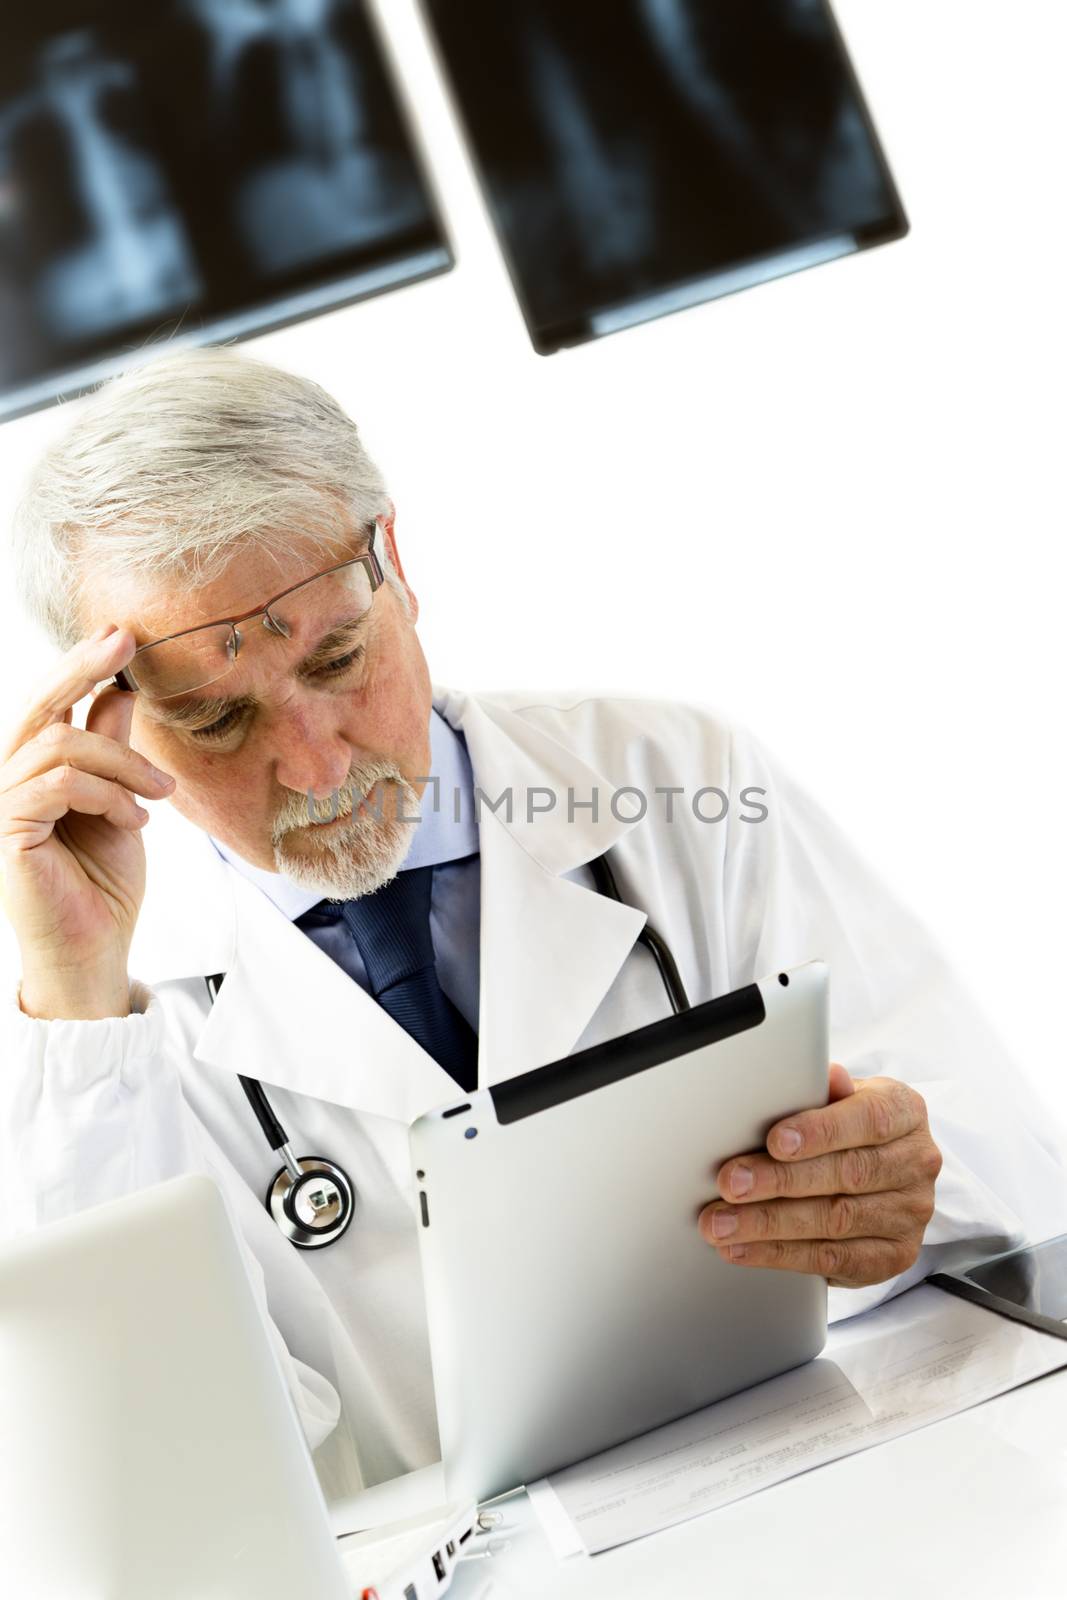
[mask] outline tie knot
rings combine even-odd
[[[343,919],[357,944],[373,994],[377,998],[390,987],[435,963],[429,917],[433,870],[432,865],[400,871],[391,881],[372,893],[332,905],[329,909]]]

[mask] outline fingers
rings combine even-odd
[[[815,1196],[803,1201],[781,1201],[733,1207],[715,1201],[700,1214],[700,1229],[711,1244],[758,1243],[773,1240],[845,1239],[860,1236],[887,1237],[886,1197],[839,1195]]]
[[[5,760],[25,743],[52,723],[65,721],[72,707],[92,691],[94,685],[111,677],[132,659],[137,647],[130,629],[112,629],[109,633],[102,630],[92,638],[81,641],[60,659],[0,750],[0,761]]]
[[[724,1245],[720,1251],[720,1257],[742,1266],[764,1268],[768,1267],[822,1276],[833,1287],[861,1287],[882,1282],[907,1270],[917,1260],[918,1250],[914,1244],[880,1238],[857,1238],[842,1242],[823,1239],[797,1242],[773,1241],[762,1244]]]
[[[727,1161],[717,1174],[717,1186],[723,1199],[735,1203],[746,1204],[773,1199],[842,1194],[854,1195],[907,1187],[914,1181],[918,1170],[923,1170],[927,1149],[935,1149],[927,1133],[917,1131],[886,1145],[865,1145],[808,1159],[779,1162],[760,1151]]]
[[[926,1108],[921,1096],[907,1085],[892,1078],[875,1077],[858,1080],[854,1092],[822,1108],[801,1112],[784,1120],[771,1129],[767,1138],[767,1149],[772,1156],[780,1160],[808,1158],[857,1146],[880,1146],[902,1138],[926,1122]]]
[[[95,689],[94,695],[85,717],[85,729],[104,735],[124,745],[129,745],[133,713],[137,700],[135,693],[120,690],[112,684]]]
[[[18,749],[0,772],[0,794],[6,793],[53,769],[71,767],[121,785],[133,792],[149,798],[160,798],[174,789],[174,780],[126,745],[98,732],[77,729],[61,721],[50,725]]]
[[[837,1287],[879,1283],[906,1270],[917,1258],[934,1206],[934,1185],[942,1164],[940,1153],[930,1134],[925,1102],[916,1091],[894,1079],[879,1077],[854,1082],[842,1066],[830,1065],[828,1106],[788,1116],[769,1131],[766,1150],[730,1159],[716,1175],[721,1201],[713,1201],[700,1213],[699,1229],[726,1262],[820,1275]]]
[[[129,790],[119,784],[69,766],[57,766],[21,785],[4,798],[7,803],[0,807],[0,832],[12,851],[30,850],[47,838],[55,823],[71,811],[102,817],[119,827],[136,831],[149,819],[149,813],[137,804]]]
[[[856,1086],[847,1070],[841,1064],[831,1063],[829,1071],[829,1091],[828,1098],[831,1103],[844,1098],[856,1092]]]
[[[825,1194],[802,1200],[781,1200],[738,1207],[712,1201],[700,1215],[699,1226],[705,1240],[716,1246],[728,1249],[731,1245],[803,1240],[841,1241],[856,1238],[880,1238],[900,1242],[910,1238],[927,1224],[932,1210],[926,1191],[917,1185],[909,1189],[870,1195]]]

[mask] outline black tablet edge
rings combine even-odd
[[[513,1123],[759,1025],[765,1020],[766,1010],[759,984],[753,984],[719,997],[495,1085],[489,1088],[499,1124]]]
[[[969,1301],[990,1311],[1026,1325],[1038,1331],[1047,1333],[1067,1341],[1067,1325],[1028,1308],[994,1295],[987,1290],[962,1278],[947,1273],[934,1273],[924,1280],[931,1285]]]

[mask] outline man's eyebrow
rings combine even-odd
[[[223,698],[216,697],[204,698],[184,698],[153,703],[151,712],[152,720],[182,727],[207,724],[218,719],[229,711],[253,705],[255,700],[251,696]]]
[[[152,714],[154,720],[181,727],[187,727],[214,722],[229,712],[254,706],[256,702],[252,695],[233,697],[208,696],[204,697],[177,696],[171,701],[154,703]],[[367,612],[332,627],[294,669],[299,672],[319,664],[338,645],[348,643],[366,620]]]
[[[308,653],[298,665],[296,670],[300,671],[319,662],[339,645],[350,643],[353,636],[368,621],[368,613],[364,613],[337,625],[321,638],[313,650]]]

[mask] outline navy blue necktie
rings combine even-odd
[[[386,1012],[440,1064],[466,1091],[477,1089],[477,1035],[445,993],[438,982],[429,919],[433,869],[430,865],[400,871],[393,880],[372,893],[343,902],[323,900],[304,916],[343,921],[353,936],[366,970],[371,991]]]

